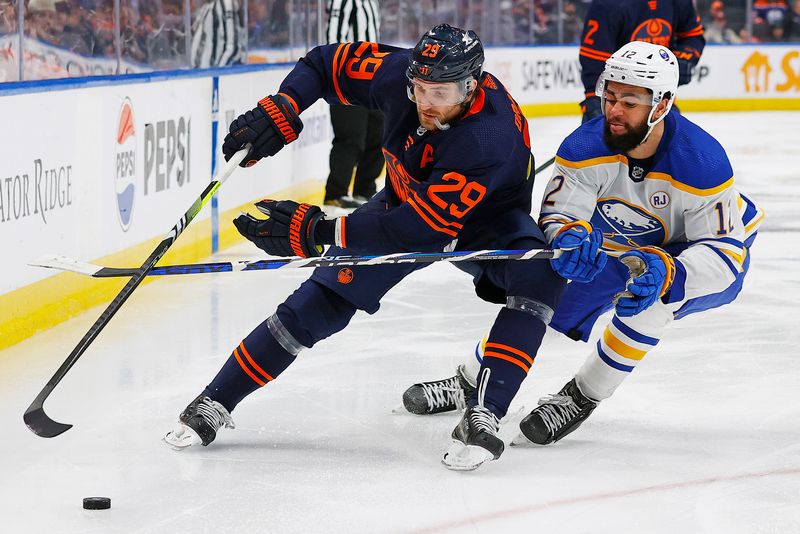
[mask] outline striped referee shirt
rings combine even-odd
[[[246,36],[241,11],[237,0],[209,0],[198,10],[193,27],[191,59],[194,68],[204,68],[245,63],[246,54]]]
[[[380,14],[377,0],[329,0],[327,11],[329,15],[326,38],[328,43],[360,41],[368,41],[377,42],[379,37],[380,23]]]

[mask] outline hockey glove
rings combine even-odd
[[[627,286],[627,292],[616,302],[616,314],[621,317],[631,317],[647,309],[659,298],[668,292],[674,280],[676,269],[674,257],[658,247],[643,247],[626,252],[620,257],[620,261],[627,257],[637,257],[643,261],[645,265],[644,273],[630,280]]]
[[[277,201],[265,199],[255,204],[259,211],[267,215],[268,219],[258,219],[248,214],[239,215],[233,222],[239,232],[258,247],[271,255],[282,256],[316,257],[321,255],[323,251],[322,245],[316,245],[314,237],[314,230],[317,223],[325,217],[319,207],[303,203],[299,204],[293,201]]]
[[[590,224],[585,221],[577,221],[563,226],[551,244],[553,249],[562,251],[560,256],[550,260],[553,268],[558,274],[567,279],[582,283],[590,282],[606,266],[607,256],[600,248],[603,242],[603,234],[598,230],[593,231]]]
[[[303,125],[291,101],[285,96],[281,94],[264,97],[256,107],[239,116],[230,124],[229,133],[225,138],[222,149],[226,161],[230,160],[234,153],[249,143],[253,146],[239,166],[248,167],[253,165],[262,158],[274,155],[286,145],[294,141],[302,130]]]
[[[679,58],[678,61],[679,72],[679,76],[678,85],[684,85],[690,83],[694,69],[694,65],[691,61],[684,59]]]
[[[582,114],[582,124],[594,118],[602,115],[603,113],[601,106],[601,99],[597,96],[590,96],[580,103]]]

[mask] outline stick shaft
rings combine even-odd
[[[211,182],[162,240],[139,268],[134,271],[131,278],[94,323],[27,409],[23,417],[26,424],[35,434],[44,437],[54,437],[69,429],[71,425],[59,423],[48,417],[43,409],[43,403],[66,374],[77,361],[154,266],[163,256],[182,232],[192,221],[221,185],[232,173],[246,154],[249,148],[245,148],[234,155],[217,180]]]
[[[551,259],[558,256],[560,252],[547,249],[539,250],[497,250],[393,254],[381,256],[337,256],[310,258],[279,258],[263,260],[218,262],[171,265],[154,267],[146,275],[151,276],[162,276],[249,271],[272,270],[282,268],[301,268],[332,267],[360,265],[384,265],[388,264],[475,261]],[[38,265],[57,269],[70,271],[98,278],[126,277],[134,275],[139,269],[98,266],[75,261],[68,258],[61,258],[58,262],[48,265],[43,263]]]

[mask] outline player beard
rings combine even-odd
[[[610,125],[607,118],[604,124],[604,141],[608,147],[615,151],[622,152],[627,152],[634,149],[641,144],[647,134],[648,128],[647,124],[643,122],[634,127],[628,127],[626,132],[622,134],[614,134],[611,132]]]

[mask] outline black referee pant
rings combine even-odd
[[[372,197],[376,191],[375,181],[382,171],[384,160],[382,152],[383,120],[383,113],[357,106],[331,105],[330,112],[334,136],[329,159],[330,173],[326,183],[325,200],[337,199],[348,194],[348,189],[355,166],[356,170],[353,188],[353,196]]]

